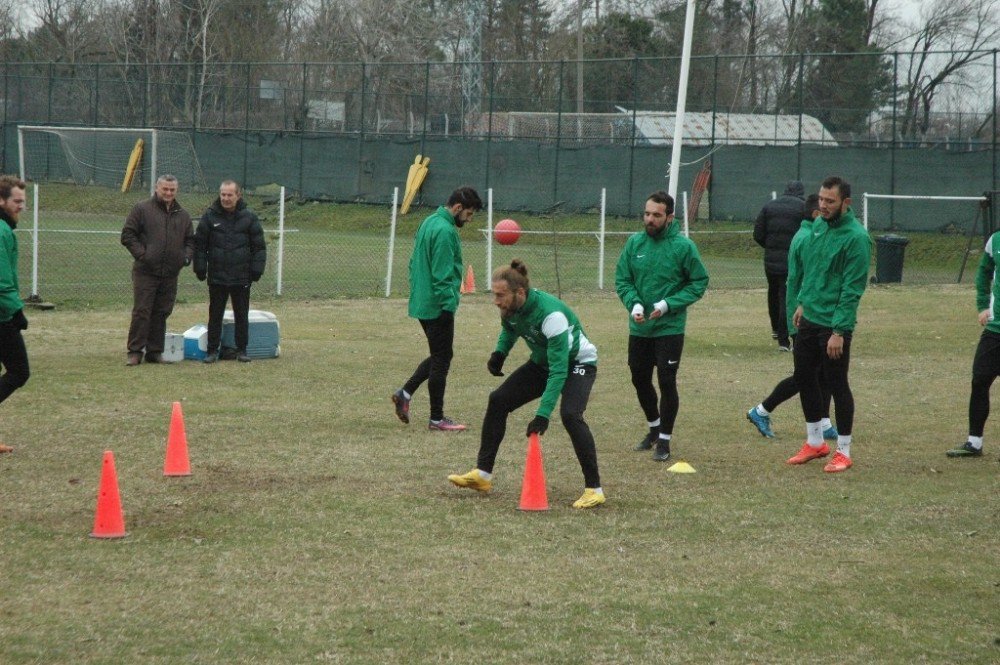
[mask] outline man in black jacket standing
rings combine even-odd
[[[779,351],[790,351],[790,343],[786,317],[786,284],[788,272],[788,251],[792,238],[798,230],[802,221],[804,198],[804,188],[801,181],[795,180],[788,182],[783,195],[765,204],[756,219],[753,234],[754,239],[764,250],[764,265],[768,286],[768,308],[773,338],[778,341]]]
[[[239,185],[230,179],[221,183],[218,198],[202,216],[195,234],[194,270],[199,281],[208,280],[210,299],[206,363],[218,361],[222,329],[222,320],[228,298],[232,300],[237,358],[241,362],[251,362],[247,350],[249,331],[248,317],[250,284],[259,280],[264,271],[266,260],[266,249],[263,230],[255,213],[247,207],[242,198]]]

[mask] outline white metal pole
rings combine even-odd
[[[688,192],[685,190],[683,193],[684,208],[683,206],[684,214],[684,233],[685,237],[689,237],[689,221],[688,216],[689,207],[688,196]]]
[[[863,194],[863,225],[866,230],[868,229],[868,211],[869,213],[868,204],[868,196],[867,192]]]
[[[38,285],[39,243],[39,195],[38,184],[33,184],[33,229],[32,252],[32,290],[31,295],[37,298],[39,291]]]
[[[278,243],[277,269],[276,292],[278,296],[282,295],[284,243],[285,235],[285,187],[281,185],[279,197]]]
[[[675,201],[678,188],[685,109],[691,53],[691,44],[693,37],[693,29],[695,10],[695,0],[688,0],[687,5],[680,75],[678,86],[677,108],[675,121],[668,191]]]
[[[22,180],[26,180],[25,169],[25,155],[24,144],[23,129],[20,125],[18,128],[18,140],[19,162],[19,175]]]
[[[392,275],[392,271],[394,255],[394,245],[396,229],[398,193],[399,188],[394,186],[392,205],[389,243],[388,248],[387,267],[385,297],[390,297],[391,291]]]
[[[155,193],[156,180],[159,175],[157,171],[158,147],[158,130],[151,130],[151,137],[150,170],[150,196],[152,197]]]
[[[492,277],[492,261],[493,239],[493,189],[489,188],[487,192],[487,265],[486,278],[489,288],[492,288],[490,281]]]
[[[600,219],[599,242],[598,287],[600,291],[604,289],[605,244],[606,222],[606,188],[602,188],[601,193]]]

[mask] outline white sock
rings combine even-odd
[[[596,494],[603,495],[603,489],[600,487],[596,487],[594,488],[588,488],[593,490]]]
[[[757,414],[761,416],[769,416],[770,412],[765,409],[762,403],[755,407]]]
[[[852,435],[838,435],[837,442],[837,450],[845,456],[849,458],[850,456],[850,448],[852,439]]]
[[[983,437],[974,437],[970,435],[968,438],[968,442],[972,445],[972,447],[978,450],[983,447]]]
[[[662,419],[658,418],[654,421],[648,421],[648,425],[650,429],[657,427],[659,427],[661,420]]]
[[[807,423],[807,444],[811,447],[816,448],[820,448],[824,442],[822,434],[823,430],[820,422],[815,422],[811,423]]]
[[[832,427],[832,423],[830,418],[823,418],[821,421],[821,426],[824,431]]]
[[[671,435],[669,434],[660,433],[659,435],[659,439],[661,440],[665,440],[669,442],[671,438]]]
[[[481,478],[487,480],[491,480],[492,478],[492,473],[490,473],[477,469],[477,471]]]
[[[411,399],[412,395],[404,390],[402,390],[402,394],[404,398],[404,399],[409,400]]]

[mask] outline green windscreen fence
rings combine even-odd
[[[191,131],[191,141],[210,189],[222,179],[235,178],[249,188],[276,183],[305,198],[382,203],[391,201],[394,186],[403,190],[408,167],[418,153],[432,160],[418,201],[430,205],[442,202],[455,187],[465,183],[483,190],[492,187],[497,207],[536,212],[597,210],[602,189],[606,190],[607,213],[618,216],[637,215],[648,192],[667,187],[671,146],[625,143],[599,145],[552,141],[466,139],[404,139],[304,133]],[[751,221],[774,191],[780,194],[789,179],[803,180],[807,192],[816,191],[825,175],[839,174],[853,184],[853,202],[860,218],[863,193],[955,197],[975,197],[994,188],[993,151],[927,148],[740,146],[686,147],[681,153],[679,192],[689,191],[705,161],[710,161],[713,175],[699,221]],[[874,230],[950,231],[966,229],[976,213],[976,203],[965,201],[894,200],[874,199],[869,202],[869,226]],[[36,179],[64,180],[70,177],[55,145],[49,158],[32,173]],[[4,170],[10,172],[18,169],[17,127],[9,123],[4,129]],[[102,165],[117,173],[125,164]]]

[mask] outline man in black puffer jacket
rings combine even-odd
[[[777,339],[780,351],[790,351],[790,344],[786,318],[786,284],[788,272],[788,251],[792,238],[798,230],[803,219],[804,189],[801,181],[794,180],[788,182],[783,195],[765,204],[756,219],[753,234],[754,239],[764,250],[764,265],[768,286],[768,308],[773,338]]]
[[[221,183],[218,198],[202,216],[195,234],[194,272],[199,280],[208,280],[210,298],[206,364],[218,360],[222,329],[222,321],[227,301],[231,298],[234,316],[237,359],[242,362],[251,361],[246,352],[249,334],[248,316],[250,284],[259,280],[265,270],[266,250],[263,229],[256,215],[243,201],[239,185],[230,179]]]

